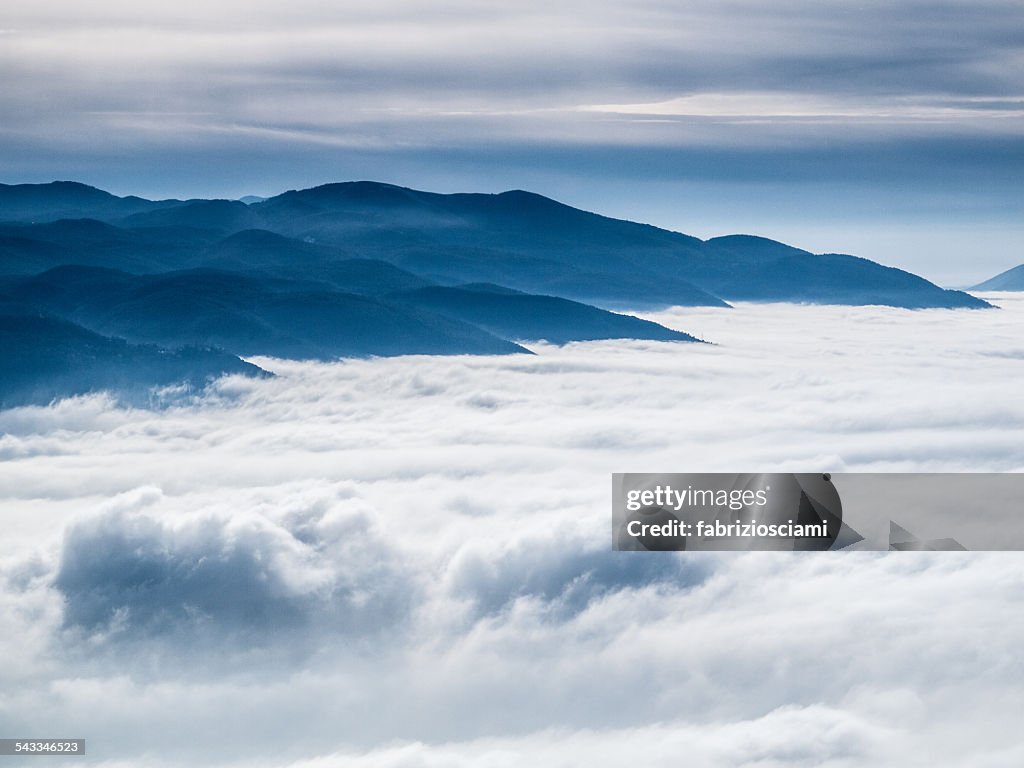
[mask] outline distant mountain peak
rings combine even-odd
[[[811,255],[811,252],[766,237],[747,234],[730,234],[709,239],[705,242],[709,245],[727,248],[741,248],[748,252],[758,253],[760,255],[768,256],[785,255],[790,253],[795,254]]]
[[[404,199],[415,191],[408,188],[382,182],[368,181],[334,182],[300,190],[289,190],[278,198],[300,197],[327,200],[334,199],[356,199],[366,201],[388,201]],[[270,198],[271,201],[277,198]]]
[[[43,187],[48,186],[59,189],[78,190],[101,193],[106,196],[113,196],[112,194],[91,185],[76,181],[70,180],[56,180],[52,182],[24,186],[32,186]]]
[[[567,211],[578,212],[579,210],[553,199],[537,193],[517,189],[503,192],[493,196],[499,201],[514,203],[519,209],[530,208],[534,210],[557,211]],[[588,214],[595,216],[599,214]]]
[[[0,221],[37,222],[50,222],[62,219],[94,219],[109,220],[162,205],[135,197],[118,197],[108,192],[80,182],[63,180],[45,183],[8,185],[0,183]]]
[[[497,194],[495,197],[513,199],[524,199],[542,201],[559,205],[564,205],[552,199],[538,193],[520,189],[512,189]]]
[[[973,287],[973,290],[998,291],[1024,291],[1024,264],[1011,268]]]
[[[35,198],[48,197],[54,199],[83,198],[118,200],[118,198],[110,193],[89,185],[80,182],[64,180],[57,180],[52,182],[40,183],[12,184],[0,184],[0,203],[7,197],[12,197],[16,195],[23,195]]]

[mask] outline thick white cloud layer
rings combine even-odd
[[[0,622],[1,734],[85,736],[93,761],[114,765],[483,766],[541,765],[882,766],[1017,764],[1023,757],[1015,723],[1023,702],[1024,564],[1018,554],[869,554],[694,556],[610,552],[611,471],[1011,471],[1024,469],[1024,410],[1014,386],[1024,364],[1024,299],[1003,294],[999,311],[963,311],[770,305],[669,311],[655,319],[715,342],[711,345],[615,342],[535,347],[536,357],[415,357],[317,364],[261,360],[280,375],[271,381],[222,380],[204,397],[156,412],[120,408],[100,396],[0,413]]]

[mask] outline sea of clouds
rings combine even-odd
[[[1024,361],[1024,297],[994,296],[1000,310],[967,311],[767,305],[675,310],[648,316],[714,343],[617,342],[531,346],[534,357],[412,357],[320,363],[256,360],[277,374],[272,380],[223,379],[203,395],[157,410],[130,409],[100,395],[0,413],[0,736],[85,737],[91,765],[370,766],[388,768],[620,765],[791,768],[798,766],[1003,766],[1024,764],[1018,719],[1024,704],[1024,558],[1018,553],[675,554],[610,552],[610,473],[716,471],[1024,471],[1024,405],[1018,392]]]

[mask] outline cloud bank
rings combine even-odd
[[[1007,765],[1022,757],[1014,719],[1021,706],[1024,570],[1016,553],[652,555],[610,552],[609,474],[614,471],[764,471],[781,470],[1020,471],[1024,409],[1010,386],[1024,359],[1019,337],[1024,301],[1002,294],[998,311],[962,311],[768,305],[672,311],[654,317],[716,345],[618,342],[536,347],[536,357],[397,358],[316,364],[260,360],[280,375],[266,382],[229,378],[191,402],[154,412],[122,408],[98,396],[0,413],[0,516],[6,532],[0,547],[1,686],[0,731],[87,737],[92,761],[110,765],[420,766],[593,765],[801,766],[918,765]]]

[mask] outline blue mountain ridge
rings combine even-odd
[[[985,291],[1024,291],[1024,263],[1015,267],[1009,269],[973,287],[972,290]]]
[[[631,307],[682,306],[722,306],[730,300],[785,301],[848,304],[878,304],[907,307],[987,307],[985,302],[961,291],[946,290],[908,272],[844,254],[816,254],[763,238],[736,235],[704,241],[684,234],[586,212],[530,192],[438,194],[367,181],[338,183],[287,192],[253,204],[225,200],[145,201],[140,198],[119,198],[83,185],[0,185],[0,237],[16,237],[74,249],[76,241],[55,233],[12,224],[55,222],[63,218],[93,218],[115,225],[138,243],[136,248],[117,250],[112,234],[106,246],[94,241],[70,263],[88,263],[142,272],[204,266],[199,247],[248,230],[262,230],[310,245],[333,249],[346,257],[384,261],[433,282],[448,285],[485,282],[607,306]],[[30,258],[0,238],[0,258],[26,272]],[[98,263],[104,256],[120,259],[122,263]]]
[[[964,292],[945,290],[913,274],[845,254],[815,254],[765,238],[737,235],[704,240],[651,226],[593,214],[529,192],[435,194],[376,182],[346,182],[287,192],[264,200],[151,200],[116,196],[74,181],[37,185],[0,185],[0,309],[11,354],[0,384],[0,404],[34,402],[95,389],[163,386],[176,378],[195,386],[221,373],[262,374],[238,356],[262,355],[320,359],[371,355],[528,353],[520,342],[542,339],[554,343],[619,338],[693,342],[694,336],[614,311],[675,305],[728,308],[728,301],[786,301],[910,307],[983,308],[991,305]]]

